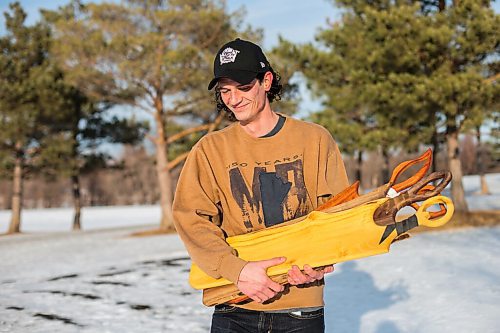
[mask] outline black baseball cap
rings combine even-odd
[[[248,84],[260,73],[264,73],[270,70],[270,65],[261,48],[254,43],[238,38],[223,45],[218,52],[214,60],[214,77],[210,82],[208,86],[208,90],[212,89],[220,78],[228,78],[242,84]]]

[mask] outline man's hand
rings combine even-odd
[[[243,268],[240,274],[237,284],[238,289],[246,295],[255,301],[261,303],[275,296],[279,292],[284,290],[283,286],[271,280],[267,275],[267,270],[269,267],[279,265],[286,261],[286,258],[280,257],[267,260],[248,262]]]
[[[298,266],[294,265],[292,267],[288,272],[288,282],[292,285],[299,285],[313,282],[319,280],[323,279],[325,274],[333,272],[334,268],[333,266],[325,266],[324,268],[316,270],[310,266],[306,264],[304,267],[304,272],[301,271]]]

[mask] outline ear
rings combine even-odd
[[[269,71],[265,73],[264,77],[262,82],[266,92],[270,90],[272,83],[273,79],[273,75],[272,72]]]

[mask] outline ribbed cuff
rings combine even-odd
[[[236,285],[238,281],[240,273],[243,268],[248,262],[238,257],[233,254],[229,254],[222,258],[219,267],[219,274]]]

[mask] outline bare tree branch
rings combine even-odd
[[[211,125],[211,126],[208,131],[209,133],[215,130],[220,124],[224,118],[224,112],[219,112],[219,113],[214,121]]]
[[[498,73],[490,77],[485,79],[484,82],[490,84],[496,82],[500,77],[500,73]]]
[[[207,40],[202,43],[200,48],[203,49],[207,48],[210,44],[212,44],[214,40],[218,37],[222,29],[223,24],[220,22],[217,27],[216,30],[211,32],[210,36]]]
[[[169,116],[179,115],[185,113],[186,111],[182,111],[182,109],[186,108],[205,99],[207,97],[202,95],[190,100],[184,102],[180,102],[171,109],[167,111],[166,110],[166,115]],[[188,111],[186,112],[191,112],[191,110],[186,110]]]
[[[224,113],[220,112],[222,113],[219,113],[216,119],[212,123],[199,126],[192,128],[193,129],[194,129],[198,128],[198,132],[200,130],[199,128],[203,126],[208,128],[208,133],[212,132],[217,129],[217,128],[220,124],[224,118]],[[169,171],[176,167],[176,166],[184,161],[187,157],[189,153],[189,151],[178,156],[173,160],[168,163],[167,168]],[[179,139],[180,137],[173,140],[171,138],[173,137],[172,135],[169,139],[169,143]],[[186,132],[187,133],[187,130],[179,133],[178,134]],[[190,133],[194,132],[196,131],[192,131]],[[186,134],[183,136],[187,135],[189,134]]]
[[[143,91],[144,91],[147,96],[151,98],[151,100],[154,100],[154,95],[152,91],[145,85],[139,80],[134,80],[134,84]]]
[[[174,168],[179,164],[183,162],[187,157],[189,155],[190,151],[188,151],[178,156],[173,160],[168,163],[167,167],[168,171],[172,170]]]
[[[211,124],[204,124],[202,125],[201,125],[189,128],[175,134],[169,136],[168,140],[167,138],[167,143],[170,144],[193,133],[198,132],[203,130],[207,130],[209,129]]]
[[[213,131],[219,126],[222,121],[224,117],[224,113],[220,113],[217,117],[213,122],[206,124],[201,125],[186,129],[182,131],[175,134],[169,136],[167,143],[170,144],[190,134],[200,131],[207,130],[208,132],[209,133]]]

